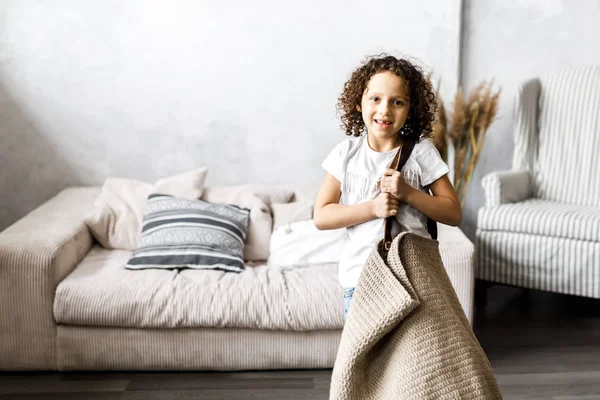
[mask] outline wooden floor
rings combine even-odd
[[[600,300],[590,299],[536,292],[495,285],[489,290],[488,303],[485,312],[478,312],[475,331],[492,364],[505,399],[600,400]],[[0,399],[75,399],[80,400],[120,399],[124,400],[183,399],[243,399],[324,400],[328,398],[330,370],[280,371],[221,373],[137,373],[127,372],[105,373],[0,373]]]

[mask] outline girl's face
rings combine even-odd
[[[405,123],[408,118],[410,107],[410,100],[405,87],[406,85],[404,79],[389,71],[382,71],[372,76],[362,97],[361,102],[361,106],[357,108],[361,113],[369,135],[374,135],[377,139],[384,140],[392,138],[395,140],[400,129]]]

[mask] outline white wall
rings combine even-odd
[[[484,197],[480,182],[485,173],[511,168],[513,150],[512,133],[513,103],[516,85],[520,82],[560,67],[581,64],[600,64],[600,51],[597,43],[600,36],[600,0],[513,0],[509,1],[495,0],[465,0],[461,69],[463,84],[470,89],[483,79],[493,79],[502,90],[500,110],[496,121],[491,127],[486,137],[482,155],[474,174],[465,206],[462,228],[472,240],[476,225],[477,211],[484,203]]]
[[[208,184],[267,183],[320,183],[323,173],[319,164],[333,145],[345,137],[336,118],[335,103],[345,80],[364,55],[382,52],[416,57],[436,77],[442,77],[442,93],[455,92],[459,68],[460,0],[430,0],[417,3],[411,0],[357,2],[308,0],[295,2],[273,0],[247,1],[144,0],[112,1],[41,1],[3,0],[0,9],[0,230],[67,186],[75,184],[100,185],[108,175],[150,180],[200,166],[209,167]]]

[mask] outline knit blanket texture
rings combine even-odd
[[[402,233],[393,240],[390,252],[385,252],[381,241],[368,258],[355,291],[341,340],[333,371],[330,392],[330,400],[366,400],[417,399],[421,400],[468,399],[501,399],[502,397],[490,364],[471,328],[445,270],[439,253],[438,242],[409,233]]]

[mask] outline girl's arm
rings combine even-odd
[[[453,187],[446,174],[432,183],[430,187],[432,195],[420,191],[411,187],[411,190],[405,201],[430,218],[441,223],[452,226],[456,226],[462,221],[462,213],[461,204]]]
[[[399,171],[388,169],[381,184],[382,192],[390,193],[400,200],[405,202],[411,205],[430,218],[446,225],[456,226],[462,221],[462,212],[460,202],[454,189],[446,174],[429,185],[433,195],[419,191],[405,182]]]
[[[383,218],[397,213],[399,203],[397,199],[390,195],[382,193],[373,200],[355,205],[341,205],[339,202],[341,195],[341,185],[339,181],[327,172],[325,178],[321,186],[316,200],[313,220],[318,230],[337,229],[352,226],[377,218]]]

